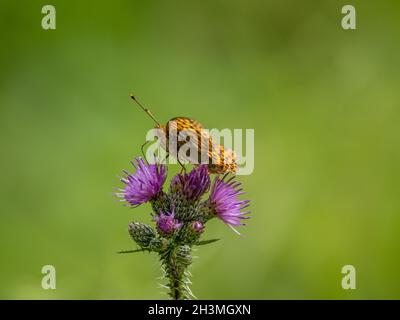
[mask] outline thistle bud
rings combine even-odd
[[[197,233],[201,233],[203,232],[205,227],[204,226],[202,222],[198,221],[193,221],[195,222],[192,222],[191,226],[193,231],[195,231]]]
[[[133,222],[129,224],[128,229],[129,232],[134,241],[143,249],[154,251],[158,251],[162,244],[161,240],[157,238],[156,234],[152,227],[148,225],[138,222]]]
[[[189,266],[191,264],[192,260],[191,251],[190,246],[186,245],[185,245],[178,247],[177,254],[176,258],[179,263],[185,266]]]

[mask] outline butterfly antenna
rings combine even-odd
[[[149,109],[145,108],[135,97],[133,94],[130,94],[130,96],[141,108],[157,125],[157,126],[161,126],[160,124],[155,118]]]

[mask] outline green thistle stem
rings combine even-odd
[[[186,245],[170,248],[161,254],[161,258],[165,273],[165,277],[167,278],[169,282],[167,286],[170,290],[169,295],[173,300],[177,300],[190,299],[191,292],[188,286],[190,282],[188,279],[188,272],[185,271],[191,263],[192,259],[190,252],[190,247]]]

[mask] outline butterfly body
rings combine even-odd
[[[210,173],[222,174],[230,172],[234,173],[237,171],[236,156],[235,152],[220,145],[214,142],[211,135],[204,128],[200,122],[191,118],[185,117],[176,117],[171,119],[164,125],[157,122],[149,110],[145,108],[131,95],[132,99],[139,104],[142,108],[156,123],[155,129],[158,129],[160,134],[157,135],[161,146],[170,154],[176,157],[181,165],[181,161],[195,164],[206,163]],[[179,152],[184,145],[186,149],[196,150],[196,152]],[[189,139],[182,139],[182,136],[191,138]],[[173,143],[169,143],[171,139]]]

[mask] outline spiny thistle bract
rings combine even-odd
[[[231,177],[217,175],[212,183],[206,164],[194,168],[190,173],[178,174],[172,178],[168,192],[164,192],[163,188],[167,175],[167,167],[162,164],[147,164],[142,158],[137,158],[132,163],[136,170],[133,174],[125,171],[126,176],[120,180],[126,185],[115,194],[130,206],[135,207],[148,201],[153,208],[152,219],[155,223],[155,227],[139,222],[130,223],[128,229],[129,233],[140,249],[120,252],[125,253],[145,251],[158,253],[167,283],[162,286],[167,288],[172,299],[190,299],[193,295],[189,287],[190,281],[188,268],[192,262],[192,246],[205,245],[216,241],[219,239],[200,240],[207,222],[214,217],[218,218],[237,232],[234,227],[244,225],[241,221],[248,218],[249,211],[243,211],[249,204],[249,200],[241,200],[237,197],[245,193],[239,188],[241,184]],[[202,199],[208,191],[210,191],[207,199]]]

